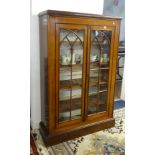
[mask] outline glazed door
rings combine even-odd
[[[85,85],[86,55],[87,33],[87,28],[85,25],[63,24],[57,24],[56,27],[56,74],[57,72],[56,78],[57,76],[56,87],[56,127],[62,127],[67,125],[71,125],[75,123],[82,122],[84,118],[84,97],[85,93],[84,89]]]
[[[88,117],[88,119],[91,118],[103,117],[103,115],[108,117],[108,111],[110,104],[109,105],[110,91],[110,81],[112,73],[111,72],[113,49],[114,31],[114,27],[106,26],[91,26],[89,27],[88,36],[89,34],[88,41],[88,55],[87,59],[88,63],[87,72],[87,91],[86,114]]]

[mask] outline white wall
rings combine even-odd
[[[122,17],[121,23],[120,36],[120,38],[119,36],[120,41],[125,41],[125,0],[120,0],[118,1],[114,0],[116,1],[112,0],[104,0],[104,9],[103,14],[106,16],[115,16]]]
[[[33,16],[34,14],[36,15],[40,12],[48,9],[70,11],[78,12],[91,13],[102,14],[103,10],[103,4],[104,0],[32,0],[32,12]]]
[[[35,15],[31,15],[31,24],[30,31],[31,29],[30,41],[31,45],[30,43],[30,95],[31,113],[31,122],[32,128],[38,128],[38,125],[41,119],[40,99],[40,71],[39,48],[39,32],[38,21],[38,17]]]
[[[30,63],[30,90],[31,114],[31,124],[32,128],[37,128],[39,127],[39,123],[41,119],[40,92],[40,76],[39,51],[39,29],[38,18],[37,14],[42,11],[47,10],[56,10],[71,11],[76,12],[87,13],[102,14],[103,12],[104,0],[32,0],[31,3],[31,44]]]
[[[120,36],[119,40],[121,41],[125,41],[125,0],[121,0],[113,2],[115,1],[113,0],[104,0],[104,5],[103,14],[106,16],[115,16],[122,17],[121,23]],[[124,73],[123,78],[121,92],[121,96],[119,97],[123,100],[125,100],[125,80],[124,75],[125,75]],[[124,70],[125,72],[125,67]]]

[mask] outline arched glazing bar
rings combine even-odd
[[[77,40],[79,40],[83,48],[83,43],[79,36],[77,34],[77,32],[76,34],[73,30],[63,29],[70,32],[61,40],[60,45],[61,47],[61,45],[66,38],[69,43],[71,48],[73,48],[74,45]],[[74,42],[70,43],[72,42],[68,39],[68,36],[72,33],[76,36],[76,40],[75,38]]]

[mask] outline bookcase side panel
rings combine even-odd
[[[40,39],[40,76],[41,92],[41,120],[48,129],[49,116],[48,118],[48,115],[49,114],[48,107],[48,41],[47,35],[48,37],[48,16],[46,15],[39,17],[39,23]]]

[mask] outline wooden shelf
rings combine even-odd
[[[102,46],[103,47],[109,47],[109,44],[103,44],[103,41],[99,41],[99,42]],[[91,45],[98,45],[98,41],[91,41]]]
[[[109,90],[103,90],[99,91],[99,93],[109,92],[107,91]]]
[[[95,100],[93,100],[89,102],[88,107],[94,107],[99,106],[103,106],[107,103],[102,103],[101,105],[100,101],[101,103],[101,100],[99,100],[99,104],[97,104],[97,99]]]
[[[93,86],[98,85],[98,81],[99,80],[93,80],[89,82],[89,86]],[[101,81],[103,82],[99,82],[99,85],[104,85],[109,83],[106,81]]]
[[[92,76],[94,77],[90,76],[89,79],[89,83],[96,83],[97,82],[98,84],[98,76]],[[109,82],[107,80],[109,79],[106,80],[102,80],[100,77],[99,82],[100,84],[104,84]]]
[[[79,119],[81,118],[81,115],[72,115],[70,120],[70,117],[61,117],[59,118],[60,122],[60,125],[62,123],[66,123],[72,120]]]
[[[59,105],[60,112],[65,112],[69,111],[70,113],[70,107],[72,111],[73,110],[81,109],[81,97],[80,99],[76,99],[72,100],[71,104],[71,108],[70,106],[70,102],[68,101],[69,102],[61,101]]]
[[[108,92],[108,90],[102,90],[102,91],[91,93],[88,94],[89,98],[91,96],[98,95],[98,93],[101,93]]]
[[[104,70],[108,70],[110,68],[108,67],[102,67],[99,69]]]
[[[63,112],[70,112],[70,110],[76,110],[81,109],[81,100],[79,99],[74,100],[71,104],[71,105],[70,107],[70,102],[64,102],[66,101],[60,102],[59,109],[61,110],[58,110],[62,113]],[[92,97],[91,102],[89,102],[89,107],[104,106],[104,104],[100,104],[101,101],[100,100],[98,105],[96,101],[97,101],[96,97],[94,100]]]
[[[71,106],[71,110],[70,107],[70,104],[62,104],[61,106],[60,104],[60,109],[58,110],[62,113],[63,112],[70,112],[70,109],[72,112],[72,110],[76,110],[81,109],[81,105],[75,104]]]
[[[70,88],[75,89],[81,89],[82,85],[82,79],[74,79],[70,80],[66,80],[60,81],[60,89],[72,89]]]
[[[98,62],[90,62],[90,69],[99,68],[99,66],[104,69],[109,69],[109,63],[101,63],[101,64]]]
[[[72,64],[64,65],[60,64],[60,68],[70,68],[68,67],[76,68],[80,68],[84,65],[82,64]]]
[[[61,90],[72,89],[70,90],[81,89],[82,88],[81,85],[72,85],[72,88],[71,85],[66,86],[68,85],[65,86],[61,86],[60,88]]]
[[[108,84],[108,82],[106,81],[102,81],[98,83],[101,85]]]
[[[67,101],[69,101],[71,99],[73,103],[74,101],[73,102],[74,98],[76,100],[77,99],[81,99],[82,97],[82,95],[80,94],[76,94],[78,95],[72,95],[72,97],[70,98],[70,96],[67,96],[67,95],[59,99],[60,102]],[[102,90],[98,92],[92,92],[87,95],[90,96],[98,95],[98,93],[102,93],[107,92],[109,91],[106,89],[104,90]]]
[[[82,83],[81,79],[75,79],[77,80],[73,80],[72,85],[70,80],[62,81],[61,82],[60,86],[60,90],[69,90],[82,89],[82,86],[81,81]],[[89,83],[89,87],[92,86],[98,86],[99,83],[100,87],[102,85],[106,85],[109,83],[106,81],[102,81],[98,83],[98,80],[91,80]]]
[[[94,71],[101,69],[100,70],[102,69],[103,70],[108,70],[110,68],[108,67],[102,67],[100,68],[90,68],[90,72],[91,71],[95,70]]]
[[[109,69],[109,64],[105,63],[105,64],[98,64],[100,63],[98,62],[90,62],[90,70],[106,69]],[[67,65],[60,65],[60,68],[61,70],[71,68],[72,66],[72,69],[81,69],[82,71],[82,68],[83,64],[69,64]],[[99,65],[101,66],[99,69]]]
[[[82,95],[80,94],[78,95],[72,95],[71,100],[76,99],[81,99],[82,97]],[[63,97],[60,99],[58,100],[61,101],[66,101],[70,100],[70,96],[67,96]]]

